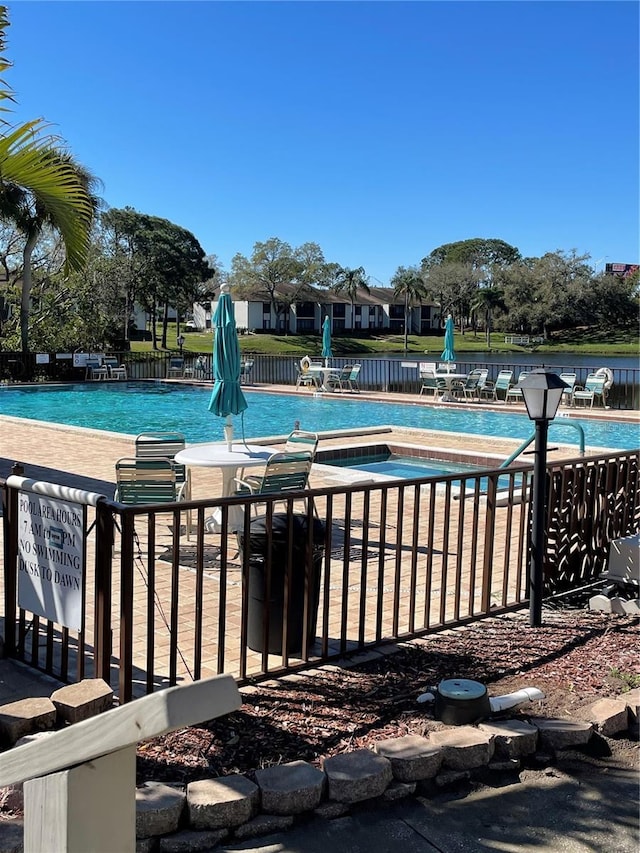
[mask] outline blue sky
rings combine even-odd
[[[15,65],[3,76],[16,93],[15,121],[44,116],[81,162],[103,181],[105,202],[166,218],[194,233],[207,253],[216,253],[228,270],[234,253],[250,254],[254,243],[275,236],[294,245],[315,240],[329,261],[352,267],[362,265],[375,282],[388,283],[398,266],[415,264],[440,244],[479,236],[503,239],[529,257],[560,249],[589,253],[599,270],[606,261],[639,261],[639,7],[636,2],[140,2],[21,2],[9,3],[8,57]]]

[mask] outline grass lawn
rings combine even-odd
[[[630,328],[609,330],[597,329],[573,329],[554,333],[552,339],[542,344],[527,347],[505,344],[503,332],[492,334],[490,352],[501,353],[566,353],[603,355],[640,356],[637,329]],[[247,334],[239,338],[242,353],[302,356],[306,354],[320,355],[322,348],[321,335],[289,335]],[[337,357],[395,354],[402,354],[404,350],[404,335],[381,335],[368,338],[356,338],[340,335],[333,337],[332,344],[333,355]],[[408,339],[408,354],[439,357],[444,347],[444,336],[423,336],[411,335]],[[460,354],[488,351],[485,334],[469,331],[464,334],[455,332],[455,351]],[[189,353],[211,352],[213,343],[213,332],[188,332],[182,331],[185,339],[183,351]],[[168,350],[177,351],[175,323],[168,326]],[[151,351],[151,342],[132,342],[130,350],[138,352]]]

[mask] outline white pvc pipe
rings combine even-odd
[[[536,688],[524,688],[514,692],[495,697],[490,697],[490,708],[492,713],[511,708],[524,702],[545,699],[545,693]]]
[[[430,692],[426,692],[421,694],[417,697],[417,702],[421,703],[430,702],[434,702],[435,698],[434,694]]]

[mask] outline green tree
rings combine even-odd
[[[404,302],[404,353],[408,352],[408,338],[410,323],[410,318],[411,306],[415,303],[421,304],[422,301],[427,298],[427,289],[423,278],[419,270],[415,267],[406,268],[401,266],[397,270],[391,280],[396,298],[403,298]]]
[[[86,260],[92,224],[99,201],[93,193],[95,179],[66,152],[58,146],[58,140],[44,133],[44,123],[40,120],[34,120],[9,129],[5,121],[0,141],[0,221],[13,223],[25,238],[22,260],[22,289],[20,319],[21,346],[24,354],[29,350],[29,316],[32,275],[31,261],[36,244],[46,225],[60,233],[66,250],[66,271],[82,268]],[[0,73],[11,66],[4,54],[6,46],[5,32],[9,24],[6,7],[0,6]],[[12,100],[12,93],[0,81],[0,100]]]
[[[623,277],[613,274],[602,273],[593,277],[584,302],[584,322],[597,325],[614,333],[620,329],[637,328],[639,315],[638,292],[638,274]]]
[[[519,250],[504,241],[493,238],[474,238],[461,241],[445,244],[433,250],[422,262],[423,267],[430,268],[435,265],[450,263],[470,264],[474,269],[482,269],[489,270],[495,266],[502,267],[509,266],[520,260],[521,256]]]
[[[537,258],[526,258],[511,266],[495,271],[496,285],[503,289],[509,321],[513,330],[527,333],[542,333],[546,338],[555,330],[583,325],[588,322],[588,308],[594,275],[587,261],[590,256],[559,250]]]
[[[229,282],[240,296],[247,299],[256,298],[268,301],[276,317],[277,328],[288,329],[288,315],[293,304],[313,297],[313,285],[327,285],[328,269],[319,246],[313,243],[306,243],[294,250],[289,244],[274,237],[262,242],[255,242],[250,259],[238,253],[232,260]]]
[[[450,261],[442,264],[436,264],[430,267],[423,268],[422,273],[429,296],[440,305],[440,319],[446,317],[450,312],[459,324],[460,330],[464,331],[466,321],[471,311],[471,304],[475,296],[482,273],[468,263]]]
[[[134,304],[138,301],[151,316],[154,349],[158,348],[156,333],[158,312],[162,311],[162,346],[166,349],[169,306],[175,307],[178,317],[201,297],[201,286],[211,278],[212,271],[205,257],[204,251],[193,233],[167,220],[143,214],[128,207],[123,209],[111,209],[103,214],[102,223],[105,229],[105,247],[108,254],[118,265],[121,272],[122,299],[125,304],[126,327],[128,328]]]
[[[492,321],[493,313],[497,310],[504,310],[505,306],[503,290],[493,285],[488,287],[479,287],[476,291],[471,303],[471,307],[473,311],[482,313],[484,317],[487,349],[491,349],[491,341]]]
[[[351,307],[351,327],[353,330],[354,322],[354,304],[359,292],[363,291],[369,294],[370,290],[364,268],[361,266],[357,268],[339,267],[334,271],[334,278],[330,288],[337,294],[345,294],[349,300]]]

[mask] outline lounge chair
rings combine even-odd
[[[319,372],[310,370],[311,366],[315,366],[312,361],[308,356],[305,356],[300,360],[298,374],[296,381],[296,387],[304,386],[318,388],[321,383],[321,376]]]
[[[285,445],[284,451],[288,453],[302,451],[308,451],[312,453],[312,459],[315,455],[319,439],[317,433],[296,429],[291,432],[287,438]]]
[[[250,375],[254,364],[254,360],[249,360],[242,362],[239,380],[241,384],[247,384]]]
[[[185,361],[182,373],[183,378],[191,377],[191,378],[195,377],[195,365],[193,360]]]
[[[488,380],[488,376],[489,372],[488,369],[483,368],[481,369],[477,369],[478,375],[478,384],[476,390],[476,395],[479,400]]]
[[[169,362],[166,377],[169,378],[174,377],[178,377],[182,378],[184,375],[185,365],[185,361],[184,357],[171,356]]]
[[[453,382],[451,386],[450,392],[455,398],[467,400],[473,400],[478,398],[478,386],[483,372],[479,370],[472,370],[464,381]],[[485,376],[486,379],[486,371]]]
[[[186,494],[186,484],[178,482],[177,471],[178,466],[170,458],[121,458],[116,463],[116,488],[113,500],[128,505],[139,505],[173,503],[184,501]],[[186,535],[190,539],[191,523],[190,514],[187,510]]]
[[[332,370],[325,374],[324,381],[325,386],[333,389],[342,391],[346,389],[350,391],[350,379],[354,366],[352,365],[347,365],[339,370]]]
[[[584,386],[574,386],[572,399],[574,406],[579,399],[585,407],[588,401],[590,407],[593,407],[594,400],[597,398],[602,403],[603,407],[606,406],[606,391],[605,386],[606,380],[606,376],[592,373],[587,376]]]
[[[107,379],[109,375],[107,366],[103,365],[99,359],[87,359],[85,366],[85,379],[93,381],[99,381]]]
[[[562,403],[566,405],[573,405],[573,393],[577,380],[577,373],[561,373],[559,377],[568,387],[563,390],[563,394],[561,400]]]
[[[289,435],[286,440],[284,447],[284,453],[293,454],[303,451],[309,452],[313,461],[316,452],[319,439],[317,433],[295,429]],[[244,474],[238,479],[244,484],[249,486],[254,489],[259,489],[263,479],[263,475],[255,475],[245,476]]]
[[[176,454],[185,448],[186,442],[184,434],[179,432],[161,431],[149,431],[137,435],[135,439],[135,458],[140,459],[149,459],[168,458],[173,462],[176,473],[176,480],[180,493],[180,498],[191,499],[191,484],[189,470],[186,465],[175,463],[174,458]]]
[[[285,499],[291,493],[303,491],[308,487],[308,480],[314,455],[308,450],[292,452],[280,452],[272,454],[267,461],[262,477],[242,479],[234,478],[237,486],[236,495],[272,495],[279,494]],[[258,504],[254,504],[256,513],[258,509]]]
[[[211,378],[211,371],[209,365],[207,356],[201,355],[196,357],[193,365],[194,369],[194,375],[196,379],[204,379]]]
[[[359,374],[361,370],[361,364],[355,364],[352,369],[347,381],[348,386],[350,391],[356,393],[360,393],[359,380]]]
[[[446,381],[439,377],[437,377],[435,371],[425,370],[420,370],[421,383],[420,395],[422,395],[425,391],[433,396],[435,400],[440,399],[448,392]]]
[[[513,370],[501,370],[496,378],[495,382],[488,380],[486,381],[481,393],[481,397],[496,401],[500,400],[505,401],[507,392],[513,383]]]
[[[118,359],[112,356],[104,356],[102,359],[102,364],[107,368],[109,379],[127,380],[127,376],[126,367],[119,363]]]
[[[528,375],[528,371],[522,371],[519,375],[516,385],[510,385],[506,392],[505,400],[507,403],[512,402],[524,401],[523,392],[517,385]]]

